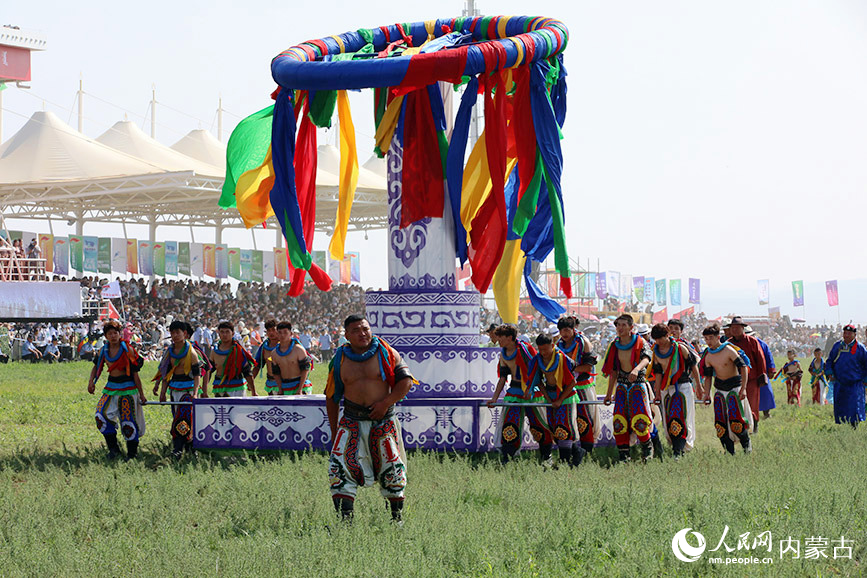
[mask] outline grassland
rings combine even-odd
[[[503,469],[484,456],[410,452],[405,525],[393,526],[377,490],[360,491],[355,522],[350,527],[335,520],[328,492],[326,455],[312,452],[265,456],[199,455],[176,463],[168,459],[168,409],[147,407],[148,432],[142,441],[140,460],[106,464],[101,437],[93,425],[94,398],[85,392],[88,364],[0,365],[0,575],[5,576],[193,576],[707,576],[788,576],[863,575],[867,540],[867,429],[834,426],[830,406],[780,407],[760,426],[751,455],[726,456],[712,431],[710,410],[700,408],[697,448],[677,464],[672,460],[607,468],[592,460],[576,470],[543,471],[531,454]],[[726,544],[736,548],[740,534],[772,532],[772,551],[707,552],[695,563],[680,562],[672,555],[671,539],[679,529],[690,527],[706,536],[708,550],[716,547],[727,525]],[[805,541],[813,536],[829,540],[828,558],[806,559]],[[710,556],[772,558],[772,564],[709,564]],[[790,537],[801,542],[800,558],[780,554],[779,540]],[[852,559],[833,558],[833,541],[852,540]],[[781,386],[777,385],[777,405],[786,403]],[[317,370],[315,380],[320,391],[325,373]]]

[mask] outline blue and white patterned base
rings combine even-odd
[[[207,450],[330,450],[330,433],[323,395],[263,397],[194,399],[194,448]],[[405,447],[447,451],[451,450],[475,452],[493,451],[500,445],[496,436],[498,421],[503,408],[487,408],[482,400],[469,398],[435,398],[431,399],[407,399],[396,407],[397,416],[401,424]],[[611,407],[600,406],[600,414],[603,424],[597,445],[612,445]],[[526,427],[524,437],[524,449],[535,448]]]

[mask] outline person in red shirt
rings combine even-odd
[[[750,360],[749,376],[747,384],[747,395],[753,420],[753,432],[757,431],[759,419],[759,406],[760,388],[768,382],[767,368],[762,348],[756,337],[745,335],[746,324],[740,316],[734,316],[730,323],[730,330],[731,336],[729,342],[741,349]]]

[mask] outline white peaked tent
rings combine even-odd
[[[221,170],[221,175],[225,175],[226,155],[226,145],[213,136],[209,131],[202,129],[197,129],[191,131],[176,143],[171,146],[172,149],[192,158],[214,166]]]
[[[96,139],[96,141],[121,152],[146,161],[162,168],[167,171],[175,171],[194,170],[197,174],[221,177],[225,175],[225,170],[190,157],[166,146],[148,136],[131,121],[119,121]]]
[[[75,131],[51,112],[36,112],[10,140],[0,146],[0,209],[6,217],[67,220],[76,224],[76,234],[82,234],[84,223],[132,223],[149,225],[152,240],[158,225],[215,226],[219,240],[223,227],[244,227],[236,211],[220,209],[217,203],[221,193],[225,170],[225,146],[205,131],[192,131],[170,148],[148,137],[131,122],[119,122],[95,140]],[[352,231],[387,227],[386,175],[361,168],[349,226]],[[339,194],[339,152],[334,146],[319,148],[316,229],[329,232],[333,229]]]

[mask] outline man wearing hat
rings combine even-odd
[[[759,418],[760,396],[760,387],[769,382],[764,354],[760,344],[756,338],[745,334],[745,329],[747,325],[740,316],[734,316],[730,323],[730,332],[731,338],[729,342],[742,350],[749,360],[749,375],[747,385],[747,396],[753,420],[753,432],[757,431]]]
[[[825,374],[833,387],[835,423],[849,423],[855,429],[859,422],[865,420],[865,391],[864,382],[867,378],[867,349],[860,343],[856,342],[856,328],[851,324],[847,324],[843,329],[843,340],[835,343],[831,349],[825,364]]]

